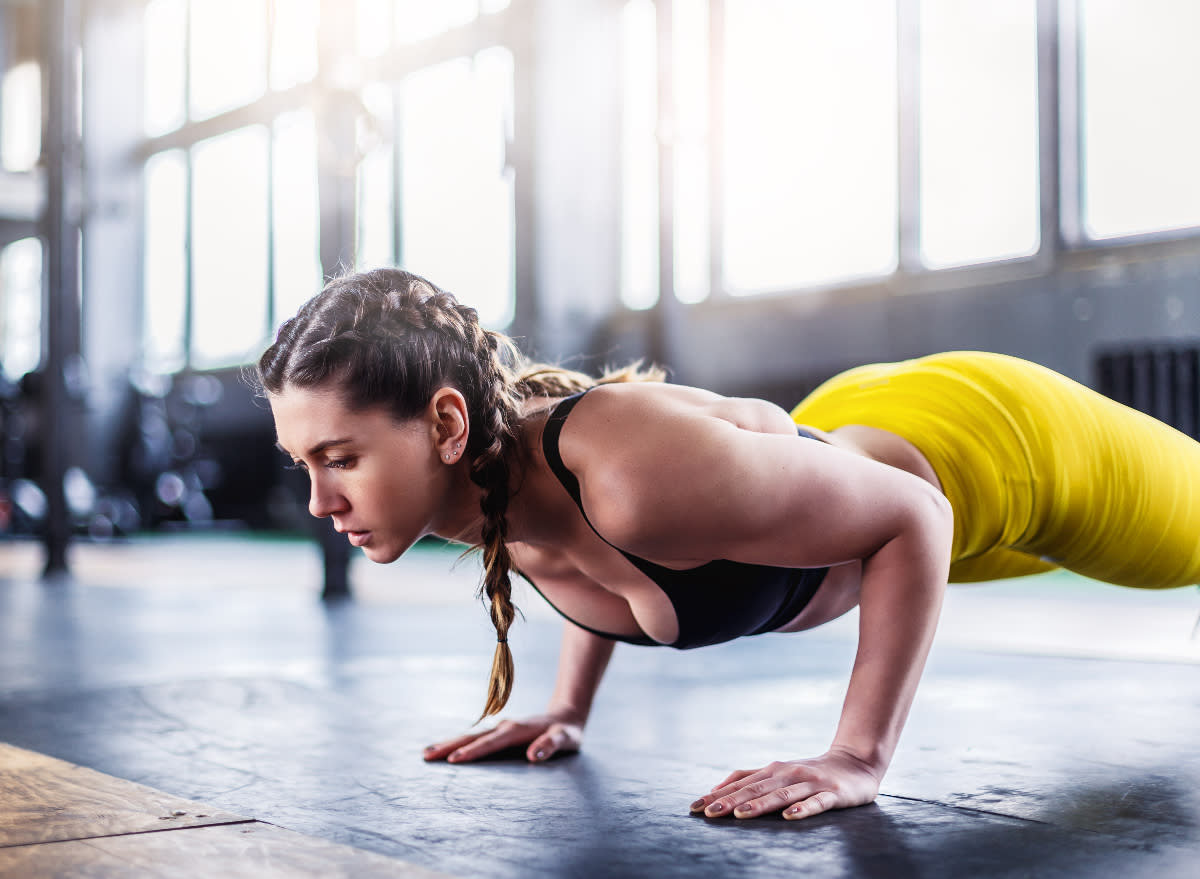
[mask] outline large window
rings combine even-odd
[[[192,149],[191,302],[191,362],[198,367],[221,366],[252,359],[255,345],[262,340],[268,317],[265,294],[268,287],[268,136],[264,126],[250,126],[199,143]]]
[[[1192,0],[1141,0],[1133,4],[1119,0],[1079,0],[1080,70],[1081,75],[1082,217],[1086,234],[1100,239],[1200,225],[1200,114],[1194,111],[1200,92],[1200,4]]]
[[[406,266],[431,278],[477,308],[484,323],[501,326],[511,321],[513,298],[513,191],[511,175],[506,171],[506,142],[512,138],[512,55],[499,47],[479,53],[476,57],[446,63],[406,77],[402,92],[404,119],[400,137],[402,258]]]
[[[377,69],[400,71],[396,80],[370,82],[362,91],[363,114],[358,133],[356,258],[363,268],[393,262],[429,278],[476,308],[484,324],[500,328],[511,322],[514,308],[514,187],[507,154],[516,135],[513,116],[514,58],[509,48],[494,46],[415,70],[402,67],[410,44],[435,37],[453,27],[466,28],[509,6],[508,0],[464,0],[435,4],[405,0],[372,0],[359,6],[358,52],[364,57],[378,58]]]
[[[921,289],[908,276],[1034,259],[1058,246],[1058,230],[1040,228],[1048,217],[1072,229],[1081,218],[1083,246],[1103,239],[1200,229],[1200,115],[1187,111],[1200,91],[1200,55],[1193,44],[1200,31],[1200,5],[1190,0],[1066,0],[1050,5],[1042,0],[737,0],[626,1],[622,9],[623,61],[622,297],[628,307],[645,308],[657,301],[660,278],[671,278],[678,301],[809,289],[898,277],[892,289]],[[1040,161],[1058,149],[1058,162],[1080,186],[1062,188]],[[672,272],[659,272],[666,244],[673,259]],[[1057,39],[1061,64],[1049,50]]]
[[[1037,0],[966,0],[921,0],[919,38],[920,125],[919,132],[920,255],[925,265],[936,268],[1032,255],[1039,244]]]
[[[724,283],[729,293],[744,294],[888,273],[896,263],[897,172],[896,167],[896,24],[894,4],[875,0],[844,0],[838,3],[759,0],[726,4],[725,54]]]
[[[508,5],[507,0],[461,0],[436,4],[406,0],[359,0],[338,7],[338,21],[321,23],[321,0],[150,0],[145,9],[145,129],[151,153],[145,165],[146,213],[144,360],[155,371],[228,366],[252,358],[279,323],[319,289],[321,283],[319,169],[334,188],[352,179],[354,252],[346,259],[362,267],[398,262],[463,295],[490,325],[504,326],[513,314],[513,189],[506,156],[512,133],[513,57],[505,48],[484,48],[419,69],[405,68],[405,49],[459,26],[467,31]],[[332,192],[331,222],[342,223],[341,196]],[[348,140],[336,130],[348,122],[357,127]],[[350,145],[327,150],[320,141]],[[319,58],[332,67],[321,77]]]

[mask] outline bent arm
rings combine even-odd
[[[566,719],[583,727],[588,719],[594,699],[615,647],[615,641],[591,633],[568,621],[565,626],[561,645],[556,682],[547,710],[550,715]]]
[[[531,718],[501,721],[495,728],[468,734],[430,746],[424,750],[424,760],[447,760],[454,763],[477,760],[511,748],[524,746],[527,759],[536,762],[547,760],[556,753],[578,750],[582,742],[583,731],[597,691],[616,643],[595,635],[566,621],[559,659],[557,681],[546,712]]]
[[[596,528],[618,546],[659,563],[723,559],[789,567],[818,567],[862,560],[859,645],[839,724],[830,750],[821,757],[775,764],[752,773],[736,773],[694,805],[711,815],[735,813],[742,818],[786,808],[786,817],[801,817],[828,809],[871,802],[894,751],[915,693],[934,634],[948,574],[953,525],[949,504],[933,485],[913,475],[841,449],[784,436],[756,434],[724,424],[665,415],[647,432],[610,417],[612,436],[590,450],[581,443],[572,469],[583,474],[584,499]],[[640,436],[632,451],[618,439],[623,434]]]
[[[915,504],[910,517],[900,532],[864,561],[860,597],[859,643],[839,723],[831,749],[855,757],[879,780],[890,763],[915,694],[935,632],[947,581],[952,521],[948,503],[940,495]]]

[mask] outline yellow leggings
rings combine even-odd
[[[930,462],[955,513],[951,582],[990,580],[1064,567],[1088,577],[1127,586],[1161,588],[1200,583],[1200,444],[1156,419],[1116,403],[1049,369],[1009,356],[975,352],[952,352],[891,364],[855,368],[824,383],[791,412],[794,421],[827,431],[853,423],[893,432],[915,445]]]

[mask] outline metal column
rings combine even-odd
[[[48,499],[44,535],[46,576],[66,573],[71,524],[64,491],[64,477],[73,460],[83,374],[80,356],[80,193],[81,173],[76,60],[81,37],[79,0],[46,0],[42,7],[44,104],[42,160],[46,175],[46,198],[41,219],[41,232],[44,244],[44,298],[43,302],[44,352],[42,364],[41,408],[42,486]]]
[[[347,46],[354,46],[355,24],[353,11],[337,0],[321,0],[319,65],[322,99],[316,118],[318,137],[318,192],[320,216],[320,257],[324,276],[333,277],[355,266],[355,209],[357,157],[356,132],[356,109],[358,101],[340,93],[342,54]],[[322,597],[327,600],[350,596],[349,573],[350,545],[344,536],[335,532],[331,518],[317,522],[317,535],[321,546],[324,566],[324,585]]]

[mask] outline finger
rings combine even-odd
[[[821,791],[797,803],[784,811],[783,818],[790,820],[797,820],[819,814],[837,807],[837,796],[831,791]]]
[[[570,737],[566,729],[559,725],[553,725],[547,731],[532,742],[526,752],[527,759],[532,762],[539,762],[547,760],[556,753],[568,747],[570,743]]]
[[[447,741],[433,744],[426,747],[422,753],[423,758],[427,761],[440,760],[459,748],[484,735],[488,734],[491,730],[466,734]]]
[[[709,818],[731,814],[742,805],[769,794],[785,786],[788,782],[774,776],[767,768],[746,777],[723,789],[716,791],[704,811]],[[784,803],[775,808],[783,808]]]
[[[529,730],[519,724],[501,724],[499,727],[475,739],[450,753],[446,760],[453,763],[466,762],[484,757],[516,745],[523,744],[528,740]]]
[[[733,773],[720,783],[712,788],[710,792],[701,797],[691,804],[690,811],[695,812],[707,811],[710,806],[720,798],[736,793],[745,781],[754,777],[758,773],[755,771],[740,771]]]
[[[783,786],[737,805],[733,810],[734,818],[752,818],[786,809],[796,803],[802,802],[813,797],[816,788],[814,784],[808,782],[787,786]]]
[[[732,773],[719,783],[710,789],[710,793],[714,793],[720,789],[762,771],[763,770],[739,770]]]

